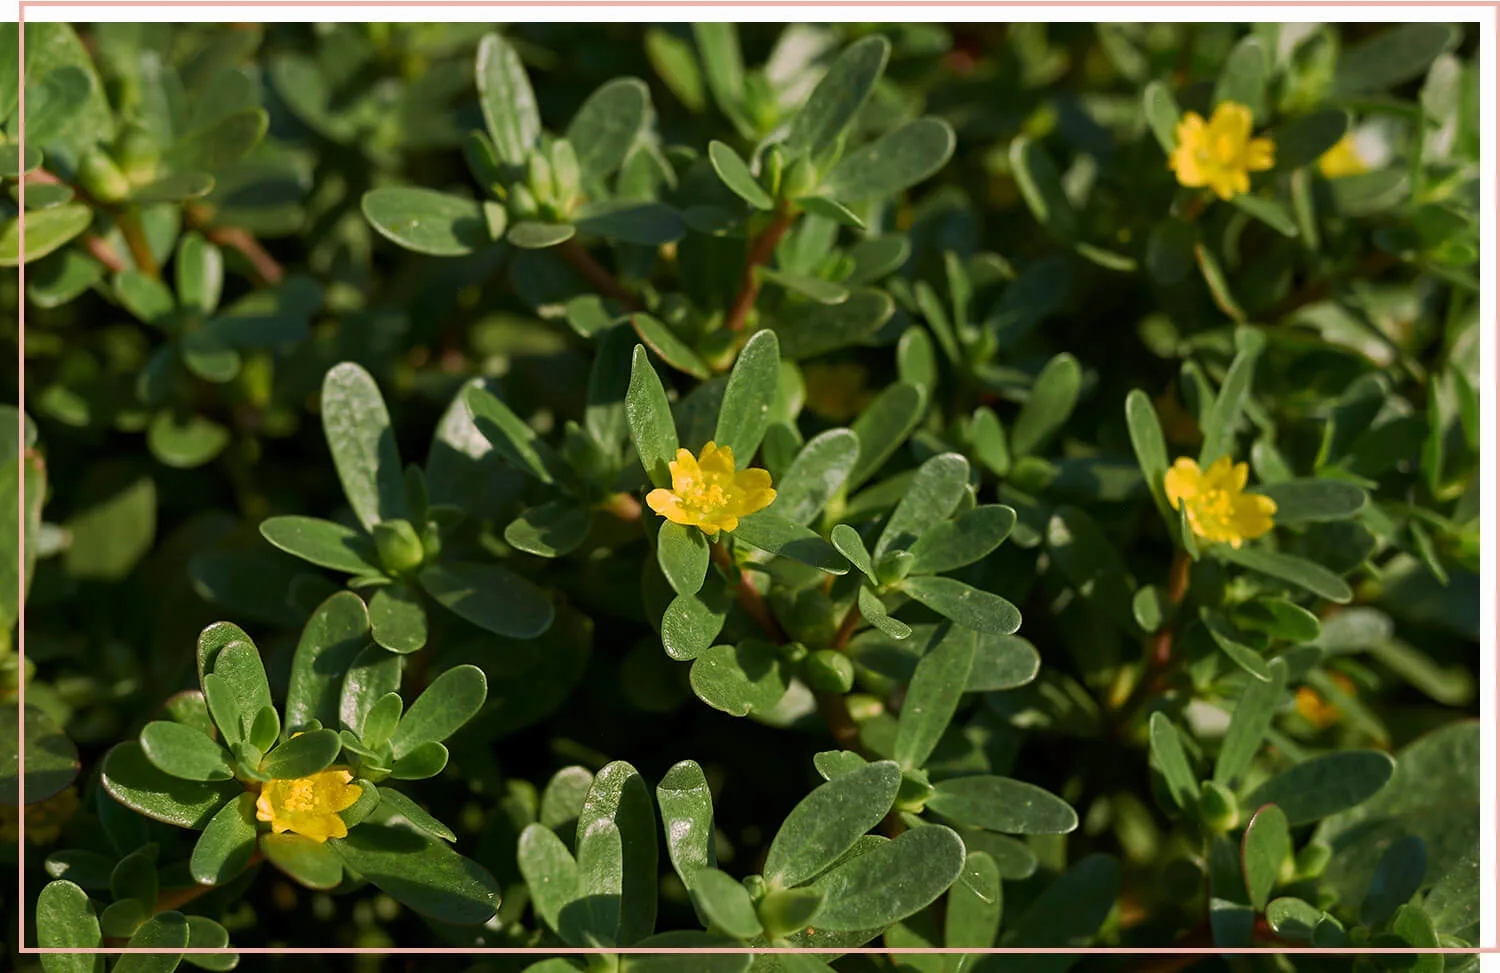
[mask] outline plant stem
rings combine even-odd
[[[140,218],[139,210],[133,207],[127,207],[116,214],[116,220],[138,270],[154,279],[160,277],[160,269],[146,237]]]
[[[109,242],[96,234],[91,233],[83,235],[82,242],[84,246],[94,258],[103,264],[112,272],[118,273],[128,269],[129,265],[119,254]]]
[[[248,261],[266,285],[273,286],[279,285],[284,279],[285,273],[282,267],[248,230],[240,227],[225,226],[204,229],[205,237],[214,243],[236,250]]]
[[[642,310],[638,300],[574,238],[570,238],[559,245],[557,249],[561,256],[578,271],[600,295],[615,299],[631,311]]]
[[[153,914],[177,910],[200,897],[221,887],[220,885],[207,885],[199,884],[182,888],[165,890],[159,893]],[[258,847],[244,867],[248,869],[263,861],[263,855]]]
[[[857,601],[848,609],[843,618],[832,643],[831,648],[837,651],[844,651],[857,626],[862,617]]]
[[[1185,551],[1179,548],[1175,552],[1169,573],[1167,592],[1169,601],[1172,606],[1180,605],[1186,595],[1190,578],[1191,560]],[[1165,668],[1171,660],[1175,626],[1168,621],[1153,639],[1151,659],[1153,666],[1159,670]]]
[[[727,572],[737,572],[736,598],[743,609],[777,645],[784,644],[787,640],[758,589],[755,588],[747,572],[739,569],[723,543],[715,542],[710,545],[711,557],[716,564]]]
[[[789,206],[784,201],[777,210],[773,220],[755,241],[747,257],[740,289],[725,320],[725,327],[732,331],[742,331],[760,291],[760,280],[757,269],[770,261],[779,242],[791,225],[792,214]]]

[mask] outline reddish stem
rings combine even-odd
[[[558,246],[559,254],[577,270],[600,295],[615,299],[631,311],[642,310],[638,300],[574,238],[570,238]]]
[[[138,270],[151,277],[160,278],[160,269],[145,234],[138,209],[129,208],[117,213],[117,223],[126,242]]]
[[[96,234],[90,233],[81,238],[84,246],[92,256],[103,264],[111,271],[117,273],[127,270],[129,266],[125,260],[108,241]]]
[[[279,263],[259,242],[248,230],[238,227],[225,226],[208,228],[204,231],[206,238],[215,243],[232,249],[240,253],[249,263],[264,283],[270,286],[279,285],[284,279],[286,273]]]
[[[791,225],[792,217],[790,209],[784,203],[777,211],[773,220],[756,240],[747,257],[740,289],[725,321],[725,326],[732,331],[742,330],[757,299],[761,284],[758,268],[769,263],[779,242]]]
[[[181,888],[164,890],[159,893],[153,914],[177,910],[200,897],[221,887],[213,884],[200,884]],[[263,860],[263,855],[258,847],[246,864],[247,869],[254,866]]]
[[[738,574],[738,582],[736,586],[736,598],[743,609],[776,644],[784,644],[787,640],[758,589],[756,589],[747,572],[742,571],[734,563],[727,549],[721,543],[712,543],[710,549],[713,561],[727,572],[733,571]]]

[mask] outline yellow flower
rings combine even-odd
[[[347,809],[359,800],[362,790],[346,768],[333,767],[305,777],[294,779],[273,779],[263,784],[256,806],[256,819],[271,824],[274,832],[278,834],[289,831],[322,843],[329,837],[342,838],[347,835],[347,828],[337,812]]]
[[[650,492],[646,499],[651,509],[671,522],[687,526],[696,526],[712,537],[720,531],[734,531],[740,518],[765,508],[774,500],[776,492],[771,486],[771,475],[764,469],[752,468],[736,473],[732,447],[719,447],[710,440],[696,459],[688,449],[679,449],[675,460],[669,464],[672,480],[672,489],[659,488]]]
[[[1268,497],[1243,493],[1248,476],[1248,466],[1243,463],[1235,464],[1227,457],[1222,457],[1213,463],[1205,473],[1193,459],[1183,457],[1177,460],[1164,476],[1166,494],[1174,509],[1186,509],[1188,523],[1196,535],[1212,542],[1225,542],[1238,549],[1243,541],[1257,538],[1272,530],[1276,503]]]
[[[1368,172],[1368,167],[1359,152],[1353,133],[1348,133],[1320,157],[1317,164],[1320,172],[1325,178],[1332,179]]]
[[[1295,697],[1296,708],[1299,714],[1317,729],[1325,729],[1337,722],[1341,717],[1341,711],[1336,704],[1325,700],[1318,692],[1307,686],[1298,687]],[[1355,691],[1354,683],[1342,673],[1332,673],[1331,680],[1347,694],[1352,695]]]
[[[1254,117],[1248,107],[1232,102],[1221,102],[1207,123],[1197,112],[1187,111],[1178,124],[1176,134],[1177,144],[1167,162],[1182,186],[1191,188],[1210,187],[1221,198],[1227,200],[1250,189],[1249,172],[1268,170],[1274,165],[1274,144],[1270,138],[1251,138]]]

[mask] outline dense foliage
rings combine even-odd
[[[161,955],[11,957],[49,972],[233,967],[225,946],[820,946],[822,956],[485,958],[493,970],[1066,970],[1078,957],[838,956],[848,946],[1470,945],[1478,943],[1479,325],[1477,36],[1453,25],[307,25],[27,24],[23,66],[13,24],[0,40],[1,242],[5,297],[24,312],[24,389],[11,385],[0,493],[25,509],[5,524],[0,584],[5,852],[17,855],[17,727],[25,722],[24,902],[0,890],[32,946],[155,946]],[[1434,973],[1471,966],[1460,957],[1377,957],[1358,962]],[[25,595],[25,664],[11,645]],[[1261,968],[1315,964],[1268,954]]]

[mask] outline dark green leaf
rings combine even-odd
[[[407,249],[434,256],[460,256],[470,254],[490,244],[491,238],[480,203],[472,200],[424,188],[403,186],[374,189],[362,196],[361,207],[367,220],[382,236]]]
[[[443,606],[478,626],[508,638],[521,639],[536,638],[552,625],[554,609],[546,592],[499,564],[452,561],[423,568],[419,579],[424,590]]]
[[[1244,802],[1248,807],[1258,807],[1264,804],[1276,804],[1284,811],[1291,826],[1310,823],[1357,806],[1380,791],[1392,777],[1396,762],[1387,754],[1376,751],[1349,750],[1322,755],[1293,766],[1260,785]]]

